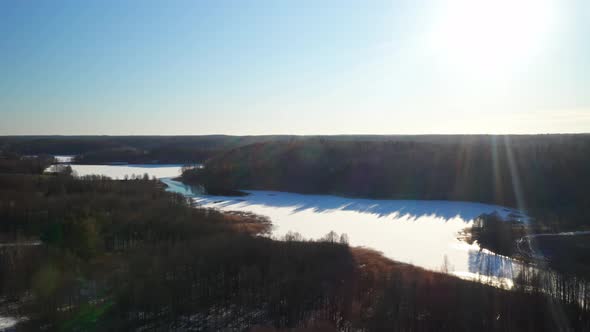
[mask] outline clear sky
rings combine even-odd
[[[197,1],[122,1],[0,0],[0,135],[19,134],[409,134],[438,133],[531,133],[590,132],[590,0],[431,0],[347,1],[343,0]]]

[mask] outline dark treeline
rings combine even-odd
[[[219,150],[207,149],[186,148],[173,146],[163,146],[147,150],[127,147],[125,148],[118,148],[99,150],[84,153],[76,156],[74,162],[82,164],[96,164],[122,162],[139,164],[152,163],[156,164],[177,163],[200,163],[219,153]]]
[[[133,148],[141,150],[150,150],[160,147],[168,147],[187,148],[199,150],[224,150],[255,143],[275,141],[279,142],[315,140],[319,138],[332,141],[372,141],[376,142],[389,141],[401,141],[450,143],[467,140],[474,142],[485,140],[486,136],[476,135],[465,136],[457,135],[352,135],[326,136],[263,135],[256,136],[202,135],[204,136],[0,136],[0,150],[10,151],[25,155],[53,154],[62,155],[77,155],[102,150],[126,148]]]
[[[397,142],[430,143],[446,145],[466,144],[475,145],[485,144],[490,140],[490,136],[482,135],[358,135],[312,136],[275,135],[250,136],[207,135],[203,136],[0,136],[0,151],[9,151],[24,155],[40,155],[44,154],[63,155],[79,155],[84,157],[79,160],[86,163],[102,163],[115,162],[145,163],[152,162],[167,163],[202,162],[211,157],[231,149],[257,143],[272,142],[311,142],[318,140],[333,142]],[[520,141],[525,141],[551,144],[577,140],[584,135],[546,135],[544,136],[510,136]]]
[[[590,225],[590,196],[587,191],[590,185],[590,135],[541,135],[537,136],[488,136],[440,137],[440,143],[432,140],[412,141],[338,141],[326,139],[315,139],[259,143],[233,149],[210,159],[203,170],[191,170],[184,175],[184,181],[200,183],[213,190],[230,189],[259,189],[358,196],[377,198],[455,200],[491,203],[523,209],[534,217],[536,224],[551,228],[570,228]]]
[[[314,328],[323,330],[472,331],[523,331],[590,330],[590,318],[588,310],[569,301],[561,301],[528,286],[509,291],[392,262],[369,250],[348,248],[345,236],[330,234],[318,242],[305,241],[293,234],[281,241],[255,236],[269,228],[268,220],[251,215],[225,214],[195,207],[182,196],[165,192],[161,183],[145,178],[123,181],[115,181],[102,177],[73,178],[66,175],[39,175],[23,174],[0,174],[0,314],[25,318],[16,330],[111,331],[130,330],[264,330],[268,328]]]
[[[12,174],[19,173],[40,174],[55,161],[53,157],[49,156],[28,157],[24,157],[14,153],[3,153],[0,149],[0,174]]]
[[[467,241],[471,243],[476,241],[482,248],[488,249],[493,252],[505,256],[523,258],[518,247],[523,245],[519,242],[527,233],[527,229],[523,223],[512,220],[504,220],[499,214],[493,214],[484,214],[475,219],[472,228],[469,229]]]
[[[523,263],[521,268],[517,276],[514,281],[516,290],[523,291],[535,294],[542,294],[551,296],[556,301],[560,303],[567,303],[573,305],[578,305],[582,311],[587,312],[590,310],[590,283],[587,275],[581,275],[579,270],[572,272],[572,266],[565,269],[555,269],[555,265],[556,261],[551,261],[546,264],[553,269],[548,269],[542,264],[537,264]],[[556,313],[564,309],[556,306]]]
[[[24,155],[52,154],[57,155],[79,155],[78,162],[90,163],[128,162],[133,163],[189,163],[202,162],[222,150],[253,143],[274,140],[280,141],[290,139],[290,136],[238,136],[211,135],[207,136],[10,136],[0,137],[0,150],[9,151]]]
[[[566,236],[543,236],[532,239],[533,245],[540,255],[545,258],[552,269],[565,273],[578,275],[590,280],[590,234],[582,234],[584,235]]]

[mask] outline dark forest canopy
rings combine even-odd
[[[13,153],[4,153],[0,150],[0,174],[15,174],[19,173],[40,174],[56,160],[51,156],[24,157]]]
[[[77,155],[76,162],[88,164],[117,162],[140,163],[200,163],[222,151],[235,147],[268,140],[287,140],[292,136],[248,136],[240,137],[220,135],[210,135],[208,136],[8,136],[0,137],[0,150],[26,155],[52,154],[57,155]]]
[[[198,182],[215,191],[239,189],[259,189],[309,193],[334,194],[378,198],[476,201],[520,208],[540,218],[536,221],[548,225],[590,225],[590,171],[590,135],[547,135],[542,136],[425,136],[418,140],[347,141],[320,138],[285,142],[263,142],[233,149],[209,159],[204,169],[189,170],[183,177],[187,182]]]
[[[15,152],[24,155],[52,154],[57,155],[84,155],[86,163],[119,161],[136,162],[202,162],[218,153],[251,144],[266,142],[283,142],[323,140],[335,142],[406,142],[448,144],[479,144],[484,143],[492,137],[504,137],[485,135],[341,135],[321,136],[272,135],[250,136],[204,135],[202,136],[0,136],[0,150]],[[590,135],[578,134],[565,134],[563,135],[509,135],[510,139],[526,144],[566,144],[573,141],[588,140]]]
[[[205,136],[0,136],[0,149],[12,151],[22,154],[52,154],[75,155],[113,149],[133,149],[150,151],[156,149],[160,149],[173,147],[179,149],[212,150],[235,147],[268,140],[285,140],[292,136],[237,136],[215,135],[207,135]]]

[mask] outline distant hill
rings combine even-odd
[[[223,150],[254,143],[272,140],[279,141],[291,139],[291,136],[247,136],[241,137],[218,135],[208,136],[10,136],[0,137],[0,149],[17,153],[23,155],[38,155],[42,154],[65,155],[78,155],[77,162],[86,163],[101,163],[119,161],[134,163],[181,163],[202,162],[219,152]]]
[[[290,138],[290,136],[245,136],[207,135],[205,136],[0,136],[0,147],[23,154],[82,154],[99,150],[117,148],[131,148],[147,150],[169,146],[173,146],[177,148],[208,149],[217,149],[227,147],[233,147],[270,140],[282,140]]]
[[[307,142],[318,141],[341,142],[401,142],[428,143],[448,145],[465,144],[485,144],[494,136],[486,135],[330,135],[301,136],[291,135],[232,136],[226,135],[202,135],[200,136],[0,136],[0,151],[9,151],[24,155],[38,155],[42,154],[65,155],[82,155],[87,163],[116,161],[145,162],[152,160],[160,162],[202,162],[219,153],[256,143],[279,142]],[[564,135],[510,135],[511,142],[521,144],[570,144],[582,140],[590,140],[590,135],[580,134],[566,134]]]
[[[259,189],[311,193],[346,195],[376,198],[452,200],[475,201],[510,206],[533,211],[548,223],[579,223],[590,225],[590,195],[590,135],[540,135],[536,136],[418,136],[393,139],[359,137],[350,139],[318,137],[284,142],[263,142],[235,148],[208,159],[205,169],[188,171],[184,176],[185,181],[198,182],[216,191],[243,189]]]

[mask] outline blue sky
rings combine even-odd
[[[510,0],[352,1],[36,1],[0,0],[0,134],[366,134],[590,132],[590,1],[521,0],[521,6]]]

